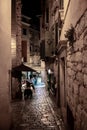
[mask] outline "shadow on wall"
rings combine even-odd
[[[69,105],[67,105],[67,121],[69,129],[70,130],[74,130],[74,118],[72,112],[69,107]]]

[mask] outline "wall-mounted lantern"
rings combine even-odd
[[[50,69],[48,69],[48,74],[52,74],[54,72]]]

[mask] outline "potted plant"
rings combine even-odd
[[[75,30],[73,26],[71,24],[71,27],[67,30],[65,34],[65,39],[66,37],[69,42],[69,45],[72,46],[73,46],[73,44],[76,40],[75,34]]]

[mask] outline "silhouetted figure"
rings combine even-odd
[[[29,85],[25,90],[24,93],[24,98],[26,99],[30,98],[31,100],[33,92],[32,91]]]
[[[26,81],[27,87],[24,92],[24,98],[26,99],[30,98],[31,99],[33,95],[33,91],[35,91],[35,89],[34,85],[30,82],[27,81],[27,83]]]

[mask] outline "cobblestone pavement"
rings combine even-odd
[[[29,99],[21,101],[13,102],[12,105],[12,112],[13,126],[12,130],[65,130],[64,127],[61,117],[60,112],[57,107],[56,104],[53,103],[48,94],[48,93],[44,86],[43,88],[36,88],[35,92],[32,99]]]

